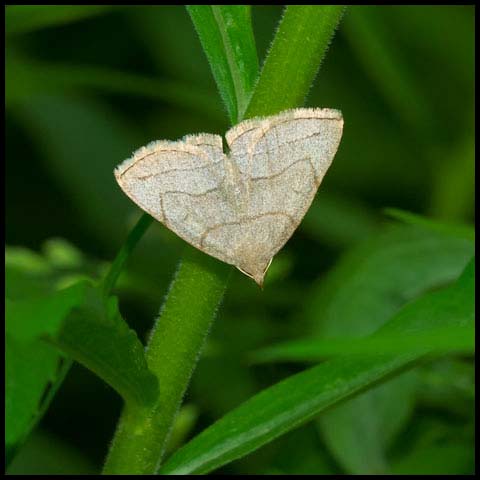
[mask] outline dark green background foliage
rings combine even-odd
[[[306,106],[340,108],[345,120],[344,135],[336,157],[306,218],[272,265],[263,291],[238,271],[232,273],[223,302],[195,372],[168,446],[164,472],[260,473],[402,473],[473,473],[473,289],[474,151],[474,6],[362,7],[347,9],[306,100]],[[209,63],[192,22],[199,13],[182,7],[24,6],[6,8],[6,158],[7,442],[11,473],[95,473],[101,470],[123,402],[111,385],[129,402],[147,403],[158,394],[156,380],[146,368],[142,349],[186,244],[155,221],[132,254],[114,290],[120,300],[103,298],[87,278],[101,279],[141,213],[114,182],[113,168],[137,148],[155,139],[175,139],[192,132],[223,133],[244,114],[249,98],[222,88],[220,65]],[[254,6],[251,11],[259,64],[261,68],[282,13],[281,6]],[[245,53],[244,92],[253,90],[257,67],[254,50]],[[397,211],[384,212],[386,206],[417,213],[416,217]],[[138,339],[125,325],[122,318],[138,333]],[[235,439],[235,431],[243,431],[243,440]]]

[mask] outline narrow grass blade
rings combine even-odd
[[[227,108],[231,122],[234,124],[240,121],[250,98],[258,72],[258,60],[251,22],[251,7],[242,5],[188,5],[187,9],[194,24],[207,57],[222,98]]]
[[[161,474],[200,474],[209,472],[249,453],[282,434],[309,420],[325,409],[396,372],[428,353],[428,347],[419,349],[407,350],[397,355],[349,355],[326,362],[318,366],[290,377],[256,395],[205,430],[173,455],[161,470]],[[428,294],[401,310],[380,332],[392,334],[414,332],[427,334],[439,325],[450,326],[471,324],[474,317],[474,259],[456,283],[450,287]]]

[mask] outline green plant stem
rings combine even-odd
[[[196,250],[190,249],[182,262],[172,284],[160,316],[154,328],[147,347],[147,359],[150,368],[158,377],[160,388],[159,400],[150,408],[129,406],[124,409],[104,467],[103,474],[153,474],[158,471],[170,432],[202,347],[224,293],[231,268]],[[286,10],[250,105],[247,109],[246,117],[269,115],[285,108],[292,108],[301,105],[314,78],[344,7],[304,6],[289,6]],[[291,34],[295,47],[291,49],[288,40]],[[298,57],[304,57],[300,63],[295,63]],[[291,68],[296,68],[295,75],[291,74]],[[275,55],[274,61],[269,60],[271,55]]]
[[[345,10],[345,6],[336,5],[332,6],[306,5],[308,6],[288,6],[282,19],[245,115],[245,119],[260,115],[272,115],[286,109],[302,105],[317,73],[335,30]]]
[[[133,249],[151,224],[154,218],[147,214],[143,214],[129,234],[124,244],[118,253],[107,274],[103,282],[103,291],[106,296],[110,294],[123,268]]]
[[[224,293],[231,267],[203,254],[196,250],[189,248],[183,259],[174,279],[158,320],[151,334],[147,349],[147,360],[150,368],[157,376],[161,385],[158,399],[152,407],[148,408],[131,405],[126,406],[122,414],[104,469],[104,474],[151,474],[156,472],[165,449],[173,423],[202,347]]]

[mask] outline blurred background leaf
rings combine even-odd
[[[347,353],[343,356],[294,375],[260,392],[213,424],[172,455],[169,461],[159,470],[164,474],[204,474],[247,454],[280,435],[305,422],[321,411],[358,392],[430,353],[428,346],[407,347],[402,353],[386,355],[374,352],[360,356]],[[377,331],[379,335],[383,333],[427,333],[441,325],[458,327],[474,324],[474,296],[475,282],[474,259],[470,260],[458,279],[450,286],[422,296],[402,309]]]
[[[87,261],[76,248],[56,238],[45,244],[43,255],[22,247],[8,247],[5,251],[5,289],[6,315],[5,332],[6,336],[5,403],[6,433],[6,460],[7,466],[33,428],[42,417],[70,367],[71,363],[62,353],[35,336],[29,336],[22,318],[9,318],[11,312],[8,305],[14,303],[21,303],[29,299],[52,294],[64,283],[87,268]]]
[[[13,6],[10,5],[6,12],[5,21],[7,34],[18,33],[26,33],[35,30],[80,20],[106,12],[113,7],[105,5],[92,6],[43,6],[39,5]]]
[[[436,288],[453,280],[459,274],[474,251],[473,243],[460,237],[449,237],[416,227],[393,225],[369,242],[357,247],[339,262],[328,278],[323,280],[312,293],[311,300],[307,307],[307,314],[312,320],[316,319],[316,330],[323,340],[364,336],[380,326],[403,305],[425,291]],[[388,471],[386,452],[389,445],[408,419],[413,407],[416,380],[414,372],[410,372],[380,386],[322,415],[319,420],[319,426],[329,448],[346,470],[352,474],[374,474]]]
[[[113,297],[107,298],[96,288],[79,274],[84,262],[80,253],[65,242],[57,240],[46,243],[44,257],[24,249],[7,249],[5,316],[6,348],[6,429],[7,463],[44,413],[74,359],[88,367],[119,392],[126,401],[147,404],[156,398],[158,390],[157,380],[148,370],[141,343],[119,314],[117,300]],[[77,270],[77,276],[67,273],[61,269]],[[61,278],[54,282],[55,274]],[[40,278],[44,281],[37,287]]]
[[[268,345],[314,335],[341,334],[341,327],[354,336],[367,335],[410,299],[454,280],[472,247],[418,228],[396,226],[400,236],[396,240],[383,230],[382,208],[391,207],[467,225],[474,223],[474,6],[409,6],[353,6],[348,8],[306,104],[341,109],[345,119],[344,137],[335,160],[302,226],[274,261],[262,293],[236,272],[232,277],[230,288],[186,398],[199,414],[187,438],[199,432],[256,393],[303,368],[290,362],[250,366],[245,354]],[[105,271],[140,212],[116,188],[112,169],[141,145],[158,138],[175,139],[192,132],[224,133],[229,124],[206,58],[184,6],[6,6],[6,261],[7,296],[21,299],[22,291],[44,293],[67,285],[79,274],[97,277]],[[220,468],[219,473],[345,473],[354,468],[389,465],[392,472],[473,473],[473,381],[471,356],[450,355],[421,366],[369,392],[368,436],[362,437],[364,449],[369,449],[368,464],[334,453],[334,440],[311,424],[292,432],[233,464]],[[99,471],[118,416],[120,402],[115,393],[82,366],[73,365],[39,426],[41,434],[23,459],[23,472],[53,472],[41,464],[49,447],[68,449],[75,454],[62,456],[63,472]],[[119,280],[120,311],[144,341],[183,249],[183,243],[156,223],[144,237]],[[252,6],[252,26],[259,62],[262,66],[282,12],[281,6]],[[344,269],[346,282],[332,316],[324,295],[335,274],[325,275],[348,250],[366,240],[369,244],[350,269]],[[54,236],[75,245],[75,254],[61,249],[50,258],[43,244]],[[352,426],[338,434],[336,449],[345,450],[362,422],[352,419]],[[398,402],[382,401],[382,388],[387,390],[397,381]],[[382,432],[387,415],[399,417]],[[73,263],[53,266],[63,256]],[[372,402],[389,408],[371,409]]]

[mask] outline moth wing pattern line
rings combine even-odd
[[[331,164],[339,145],[343,130],[343,118],[340,110],[300,108],[285,111],[269,117],[259,117],[243,121],[230,129],[225,135],[230,152],[225,154],[222,148],[222,137],[214,134],[189,135],[177,141],[155,141],[141,148],[115,169],[115,176],[121,188],[137,205],[195,247],[227,263],[234,265],[261,285],[273,257],[286,243],[298,226],[311,204],[327,170]]]

